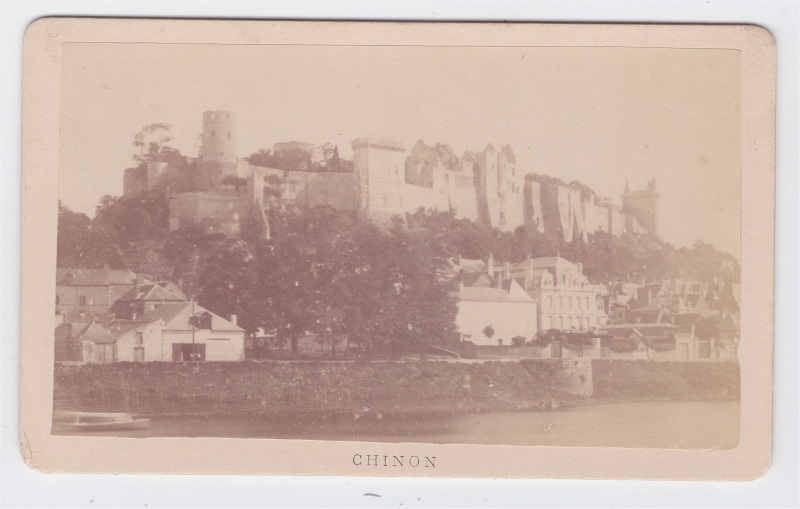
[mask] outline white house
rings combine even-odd
[[[108,330],[116,337],[116,361],[134,361],[139,362],[162,361],[244,361],[244,330],[235,324],[235,314],[230,322],[195,303],[187,302],[163,303],[134,321],[116,321]]]
[[[514,337],[521,336],[530,341],[537,332],[537,304],[514,279],[507,279],[497,287],[460,286],[458,296],[456,324],[463,340],[467,340],[477,345],[511,345]],[[490,338],[485,333],[488,327],[493,331]]]

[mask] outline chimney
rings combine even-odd
[[[138,274],[136,275],[135,284],[135,288],[138,289],[144,282],[144,278],[142,274]]]
[[[230,317],[230,321],[235,327],[237,324],[237,315],[235,314],[231,314]]]

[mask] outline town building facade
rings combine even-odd
[[[565,331],[573,330],[587,331],[605,324],[608,318],[603,309],[603,303],[598,298],[599,292],[596,286],[590,283],[587,277],[583,275],[581,264],[574,264],[560,257],[531,258],[515,265],[511,270],[511,275],[537,303],[539,326],[541,330],[555,329]]]

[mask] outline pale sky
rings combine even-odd
[[[237,115],[237,153],[240,158],[284,140],[338,144],[341,156],[350,158],[352,140],[361,137],[388,138],[403,142],[409,152],[417,140],[450,143],[459,155],[465,150],[481,151],[488,143],[512,145],[522,171],[551,175],[567,181],[580,180],[619,205],[626,180],[632,189],[643,188],[650,177],[658,179],[662,238],[678,246],[689,246],[698,238],[740,257],[741,142],[740,59],[736,50],[624,48],[554,48],[281,46],[130,44],[70,44],[64,46],[59,197],[66,206],[92,216],[101,195],[122,195],[123,169],[133,166],[133,136],[145,125],[159,121],[173,124],[174,146],[186,155],[196,156],[203,110],[231,110]]]

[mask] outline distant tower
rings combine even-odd
[[[622,197],[623,209],[623,213],[634,216],[639,223],[647,230],[649,236],[655,239],[659,238],[659,215],[658,208],[660,195],[656,192],[656,180],[653,178],[648,181],[646,190],[639,190],[631,191],[626,182],[626,187]]]
[[[203,162],[235,162],[236,158],[236,146],[235,113],[227,111],[207,111],[203,113],[203,129],[202,142]]]
[[[498,171],[498,155],[493,145],[489,143],[483,152],[477,154],[474,169],[477,180],[477,197],[479,222],[488,227],[499,227],[501,222],[500,219],[500,198],[499,193],[500,179],[500,175]],[[503,179],[503,185],[505,185],[505,179]]]
[[[376,219],[388,219],[396,215],[405,220],[405,213],[402,194],[405,178],[405,150],[402,144],[397,142],[362,138],[352,141],[352,146],[354,153],[355,202],[359,215],[365,214]]]

